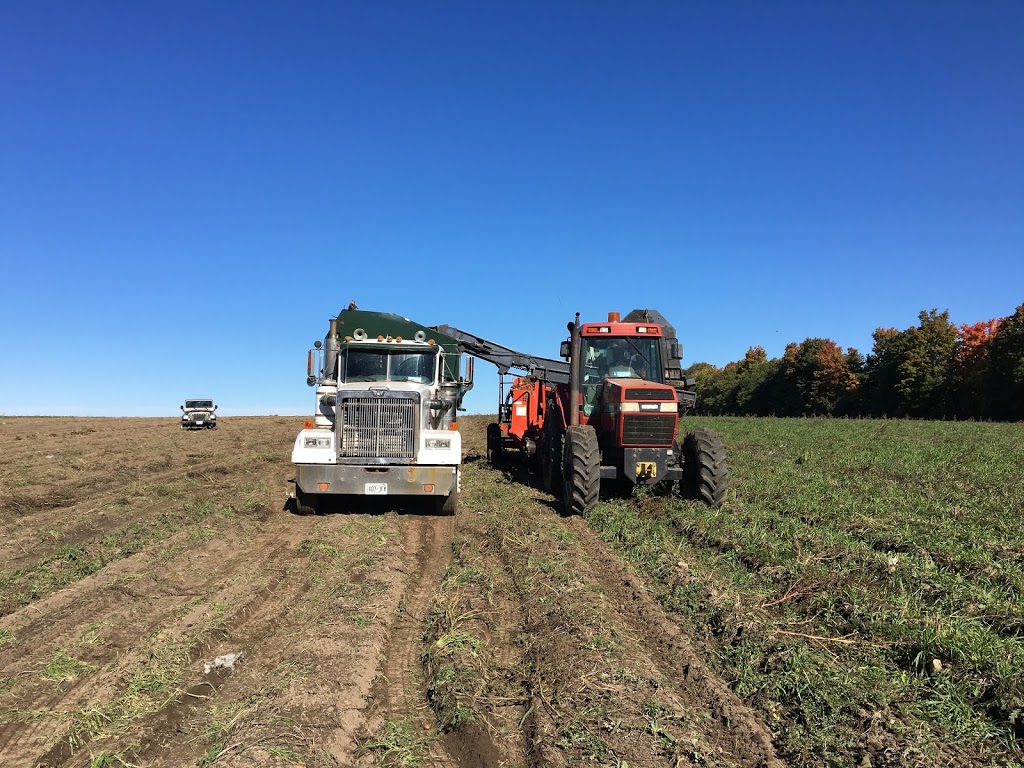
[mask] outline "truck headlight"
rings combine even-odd
[[[425,443],[425,447],[428,449],[442,449],[446,450],[451,448],[451,442],[450,438],[426,438]]]
[[[304,439],[304,448],[330,448],[331,444],[331,441],[329,437],[322,437],[306,436]]]

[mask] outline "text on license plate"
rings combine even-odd
[[[388,492],[388,483],[366,483],[364,487],[364,495],[386,495]]]

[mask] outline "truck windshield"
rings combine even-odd
[[[211,409],[213,404],[211,400],[188,400],[184,402],[186,408],[203,409]]]
[[[374,349],[357,349],[349,348],[341,360],[341,372],[342,380],[348,382],[401,381],[424,384],[433,383],[436,354],[434,350],[419,352],[396,352]]]

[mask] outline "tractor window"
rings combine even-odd
[[[596,384],[607,378],[637,378],[660,382],[663,376],[658,339],[654,337],[646,338],[603,337],[599,338],[590,337],[583,340],[583,385]]]

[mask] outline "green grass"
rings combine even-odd
[[[43,668],[43,676],[48,680],[59,684],[72,682],[94,670],[94,666],[79,660],[70,655],[65,649],[57,649],[46,662]]]
[[[411,767],[419,766],[429,754],[430,736],[420,731],[410,720],[388,720],[384,725],[382,733],[361,744],[361,751],[374,753],[380,765]]]
[[[787,760],[799,765],[848,765],[866,754],[865,730],[877,735],[877,755],[894,743],[925,764],[944,764],[948,750],[994,765],[1022,765],[1024,729],[1024,487],[1021,425],[882,421],[747,419],[691,419],[685,427],[706,426],[720,430],[728,450],[730,489],[725,505],[717,509],[675,499],[650,497],[600,504],[590,523],[652,582],[661,603],[684,619],[710,651],[710,662],[739,694],[765,713]]]

